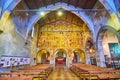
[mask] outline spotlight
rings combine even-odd
[[[45,16],[45,12],[41,11],[43,12],[40,12],[41,17],[42,16]]]
[[[59,11],[57,12],[58,16],[62,16],[63,12],[62,14],[62,11]]]

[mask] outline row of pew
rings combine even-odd
[[[85,64],[79,63],[76,63],[72,64],[72,65],[70,69],[78,76],[82,79],[95,80],[111,80],[111,79],[115,80],[116,79],[120,79],[120,69],[113,69],[104,67],[94,66],[96,65]]]
[[[105,63],[107,68],[111,68],[120,69],[120,61],[109,61],[111,62],[107,61],[109,62],[106,61]]]
[[[49,75],[52,71],[53,69],[52,65],[48,64],[40,64],[33,66],[29,66],[22,68],[21,69],[8,72],[0,72],[0,80],[46,80]]]

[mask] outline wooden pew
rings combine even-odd
[[[32,77],[0,77],[0,80],[32,80]]]
[[[22,76],[28,76],[37,77],[41,78],[46,79],[52,70],[52,68],[50,64],[41,64],[33,66],[28,66],[24,68],[20,69],[17,71],[10,71],[13,73],[19,73],[21,77]]]
[[[91,80],[91,79],[98,79],[99,78],[99,79],[102,78],[102,76],[105,76],[100,74],[105,74],[106,75],[112,74],[110,75],[111,77],[108,77],[112,79],[113,78],[114,80],[115,76],[119,78],[120,75],[120,70],[109,69],[104,67],[98,67],[98,66],[88,65],[88,64],[81,64],[79,63],[79,64],[73,64],[71,69],[74,69],[72,71],[73,71],[75,72],[78,73],[81,79],[85,78],[84,79],[88,79]],[[115,74],[117,72],[118,74]],[[109,79],[106,77],[107,79]],[[113,74],[113,75],[112,75]],[[100,75],[100,76],[99,75]]]
[[[52,70],[53,69],[50,64],[41,64],[33,66],[28,66],[15,71],[7,72],[0,73],[0,77],[2,77],[0,80],[3,80],[1,79],[6,80],[6,76],[7,78],[10,77],[10,79],[11,79],[15,80],[12,78],[16,77],[32,77],[33,79],[36,78],[41,80],[46,79]],[[20,78],[16,78],[18,79]],[[21,78],[20,80],[22,80]]]
[[[97,74],[98,80],[107,79],[109,80],[114,79],[120,79],[120,74]]]

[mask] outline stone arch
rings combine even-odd
[[[3,14],[7,11],[9,11],[8,17],[10,15],[12,11],[21,1],[22,0],[4,0],[0,2],[3,3],[3,4],[0,17],[1,19],[2,15],[5,15]]]
[[[76,53],[80,56],[81,60],[80,58],[78,62],[86,63],[86,59],[85,52],[83,50],[79,49],[74,49],[73,52],[75,55]]]
[[[47,51],[49,50],[43,49],[41,51],[40,49],[37,53],[36,58],[36,63],[39,64],[37,63],[42,63],[42,56],[43,54],[47,54],[47,56],[45,57],[49,58],[50,57],[50,53]]]
[[[63,64],[63,65],[67,65],[67,60],[68,54],[66,50],[64,49],[59,49],[55,50],[56,51],[52,54],[55,55],[51,57],[54,57],[54,62],[56,66],[57,61],[56,63],[56,55],[59,53],[57,52],[62,52],[66,55],[64,57],[62,56],[63,57],[59,56],[61,58],[62,58],[64,63]],[[65,60],[65,61],[64,62],[64,60]]]
[[[57,53],[57,52],[62,51],[67,54],[67,51],[64,49],[59,49],[55,50],[55,52],[53,53],[54,57]]]
[[[101,32],[105,30],[109,30],[113,32],[117,37],[120,42],[120,36],[118,32],[112,27],[107,25],[104,26],[102,26],[98,32],[96,40],[96,48],[98,48],[98,43],[99,45],[98,41],[99,35],[102,39],[103,35],[103,34],[100,35]]]
[[[105,7],[106,11],[107,9],[109,13],[110,14],[115,11],[116,12],[114,4],[114,1],[112,0],[113,1],[105,0],[99,0],[101,4]]]
[[[71,10],[69,11],[76,10],[82,10],[80,8],[76,8],[72,5],[69,5],[69,6],[65,3],[57,3],[54,5],[50,5],[47,7],[43,7],[38,10],[46,10],[44,11],[49,10],[55,10],[59,8],[62,8],[65,10]],[[95,37],[94,33],[95,35],[94,31],[95,33],[93,26],[94,26],[92,22],[92,21],[89,16],[88,16],[84,13],[83,12],[75,11],[76,12],[72,12],[75,14],[83,20],[87,25],[90,30],[93,34],[93,37]],[[27,38],[29,31],[32,29],[33,25],[42,17],[40,15],[36,13],[37,14],[32,17],[31,18],[28,23],[27,26],[28,27],[26,36]],[[51,11],[46,12],[48,13]],[[61,7],[61,6],[62,6],[63,7]]]
[[[72,5],[69,5],[69,6],[65,3],[64,2],[62,3],[59,2],[57,3],[53,5],[54,4],[49,5],[46,7],[39,8],[42,9],[47,10],[56,9],[58,7],[62,7],[60,5],[64,6],[66,9],[72,10],[73,9],[74,10],[79,10],[81,8],[76,8]],[[84,15],[86,14],[82,13],[76,11],[75,14],[77,14],[80,18],[81,16],[82,20],[84,20],[86,23],[86,25],[87,23],[90,29],[93,33],[94,35],[94,31],[93,26],[95,25],[93,25],[91,20],[89,19],[90,18]],[[33,28],[31,28],[34,24],[34,23],[38,21],[40,17],[40,16],[36,14],[37,15],[32,16],[30,20],[28,21],[30,21],[27,25],[28,28],[26,36],[27,37],[30,30],[31,29]],[[20,1],[21,3],[21,0],[14,0],[16,1],[12,0],[11,0],[12,2],[7,5],[11,5],[12,6],[8,8],[8,7],[5,9],[1,16],[5,14],[6,12],[4,11],[9,10],[9,12],[8,17],[11,12]],[[106,9],[109,9],[106,7],[109,7],[105,5],[104,0],[100,0],[101,4],[104,6],[105,6]],[[4,2],[6,3],[9,1]],[[108,3],[108,2],[109,1],[105,2]],[[111,7],[111,6],[110,5],[110,7]],[[110,11],[109,12],[110,14]],[[88,21],[87,22],[87,20],[88,20]],[[94,36],[95,38],[95,35]]]
[[[17,5],[18,4],[19,4],[21,0],[6,0],[8,1],[4,0],[7,2],[5,2],[3,7],[5,7],[3,9],[5,10],[2,10],[2,12],[0,16],[0,22],[2,23],[2,27],[0,29],[3,30],[4,28],[4,24],[5,26],[6,22],[10,15],[12,11]],[[5,6],[5,4],[6,4],[6,5]]]
[[[107,30],[109,30],[115,34],[119,41],[120,39],[120,37],[118,32],[112,27],[108,25],[105,25],[101,27],[98,32],[96,40],[96,45],[95,45],[97,50],[97,54],[95,55],[99,56],[99,62],[100,60],[99,65],[103,66],[107,66],[105,64],[105,56],[102,43],[104,34],[106,31]]]

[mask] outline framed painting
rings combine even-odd
[[[120,58],[120,45],[117,43],[109,43],[109,47],[111,56],[111,58],[118,57]]]

